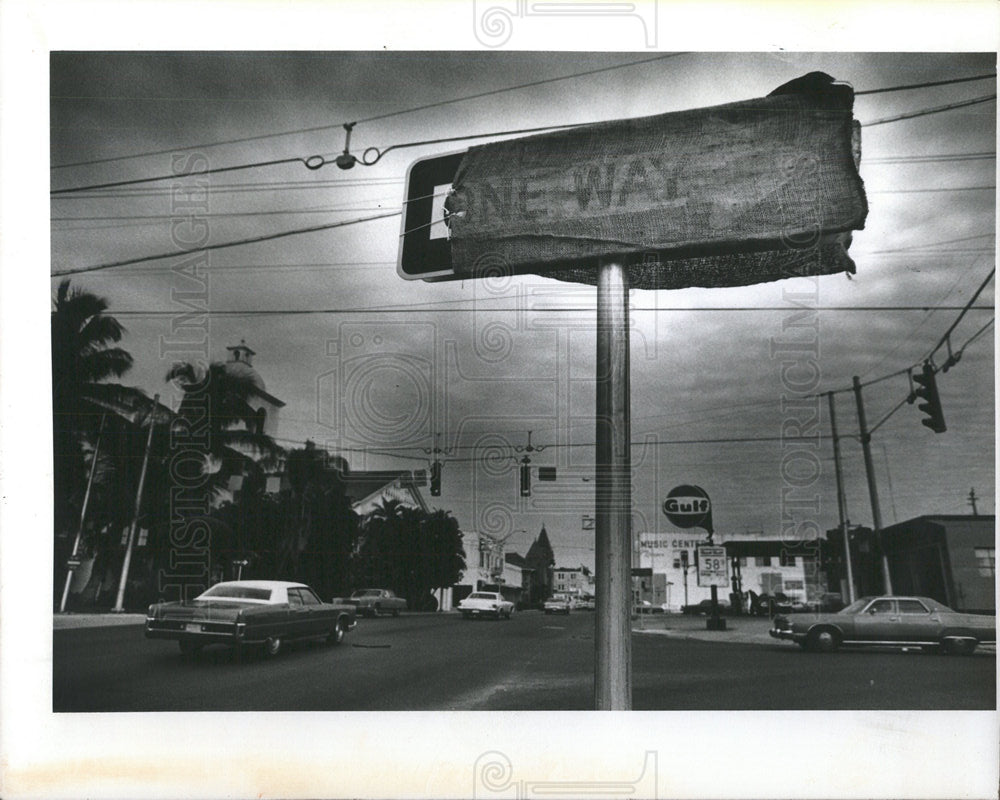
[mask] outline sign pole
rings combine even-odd
[[[632,701],[631,636],[630,600],[631,588],[631,496],[628,272],[623,260],[601,259],[598,266],[597,293],[595,541],[596,583],[595,680],[595,709],[600,710],[630,710]]]

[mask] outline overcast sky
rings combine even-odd
[[[448,449],[441,497],[428,500],[455,513],[463,528],[511,535],[510,546],[523,552],[544,522],[560,565],[593,564],[593,532],[582,529],[581,516],[592,513],[594,378],[594,289],[525,275],[502,284],[406,282],[395,273],[401,220],[392,218],[212,252],[208,261],[209,345],[214,360],[245,337],[268,391],[285,402],[278,435],[287,448],[309,439],[346,455],[353,469],[423,469],[436,432]],[[861,91],[994,73],[993,54],[891,54],[689,53],[400,114],[407,109],[651,58],[648,53],[96,53],[53,54],[51,66],[51,186],[55,189],[171,173],[177,154],[203,153],[210,168],[338,152],[345,146],[341,123],[391,114],[353,129],[351,152],[440,138],[646,115],[759,97],[809,71],[821,70]],[[850,250],[858,273],[819,278],[819,321],[821,392],[835,391],[841,434],[858,434],[851,376],[870,381],[914,364],[928,354],[993,268],[996,106],[991,102],[863,129],[861,172],[871,209]],[[793,313],[791,280],[743,288],[632,292],[632,440],[662,443],[633,449],[636,530],[674,531],[659,509],[668,490],[683,482],[701,485],[713,499],[715,529],[721,535],[781,531],[782,443],[717,441],[780,436],[784,419],[780,362],[768,348]],[[921,425],[918,409],[904,404],[872,437],[884,524],[932,513],[968,514],[967,495],[974,486],[980,513],[994,513],[994,347],[990,328],[938,382],[948,429],[938,436]],[[462,141],[393,150],[372,167],[306,169],[300,162],[211,176],[207,220],[212,244],[401,209],[407,167],[418,158],[464,148]],[[52,271],[56,272],[178,249],[171,237],[171,181],[52,198]],[[172,293],[199,287],[171,270],[175,258],[75,275],[73,284],[103,296],[129,331],[123,343],[136,360],[125,381],[174,404],[177,392],[162,381],[176,354],[159,352],[182,308]],[[857,97],[854,116],[862,123],[995,93],[993,79]],[[872,523],[861,451],[856,438],[842,442],[850,522]],[[821,495],[815,521],[824,530],[838,525],[832,446],[825,438],[816,449],[823,469],[807,493]],[[532,429],[533,466],[557,466],[559,479],[520,499],[510,445],[524,445]],[[868,422],[873,426],[907,396],[906,375],[865,387]],[[970,310],[951,336],[956,349],[992,318],[993,310]],[[981,294],[977,305],[993,306],[993,282]],[[820,429],[830,430],[825,399]],[[372,444],[390,456],[359,452]],[[327,130],[268,136],[322,126]]]

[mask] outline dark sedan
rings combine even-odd
[[[769,632],[772,637],[794,641],[804,649],[829,653],[841,646],[907,645],[959,654],[971,654],[979,644],[996,644],[996,616],[960,613],[928,597],[882,596],[861,598],[838,612],[825,614],[802,613],[776,616]]]
[[[192,601],[155,604],[148,609],[145,628],[145,638],[177,640],[182,653],[193,654],[206,645],[216,643],[236,647],[238,651],[245,645],[262,645],[265,656],[272,657],[278,654],[287,639],[322,638],[332,644],[339,644],[346,632],[356,625],[354,606],[323,603],[313,590],[305,584],[281,581],[247,581],[217,583]]]

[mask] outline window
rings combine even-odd
[[[780,566],[785,567],[794,567],[796,564],[796,556],[792,555],[789,555],[783,552],[779,556],[779,562]]]
[[[928,614],[928,609],[919,600],[913,599],[901,599],[896,602],[898,602],[899,612],[902,614]]]
[[[746,567],[748,564],[748,558],[745,556],[740,556],[739,559],[739,566],[742,567]]]
[[[298,589],[289,589],[287,592],[289,605],[294,606],[299,606],[303,605],[303,601]]]
[[[673,568],[676,569],[680,569],[681,565],[681,562],[679,558],[673,560]]]
[[[316,594],[310,589],[304,588],[300,588],[299,591],[303,604],[307,606],[313,606],[322,604],[322,602]]]
[[[755,559],[755,565],[759,567],[767,567],[771,566],[771,556],[756,556]]]
[[[891,614],[893,609],[893,604],[891,600],[883,599],[879,599],[872,603],[867,610],[867,613],[872,614]]]
[[[995,548],[975,548],[974,551],[978,572],[981,576],[990,577],[995,576]]]

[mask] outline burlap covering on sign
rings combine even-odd
[[[812,73],[782,86],[766,98],[702,109],[594,125],[471,148],[462,160],[447,203],[452,262],[457,277],[475,277],[483,264],[504,264],[513,272],[530,272],[562,280],[594,284],[598,258],[622,258],[629,264],[632,287],[650,289],[747,285],[792,276],[855,271],[847,252],[851,230],[863,228],[868,206],[857,167],[860,156],[860,129],[852,117],[853,90],[822,73]]]

